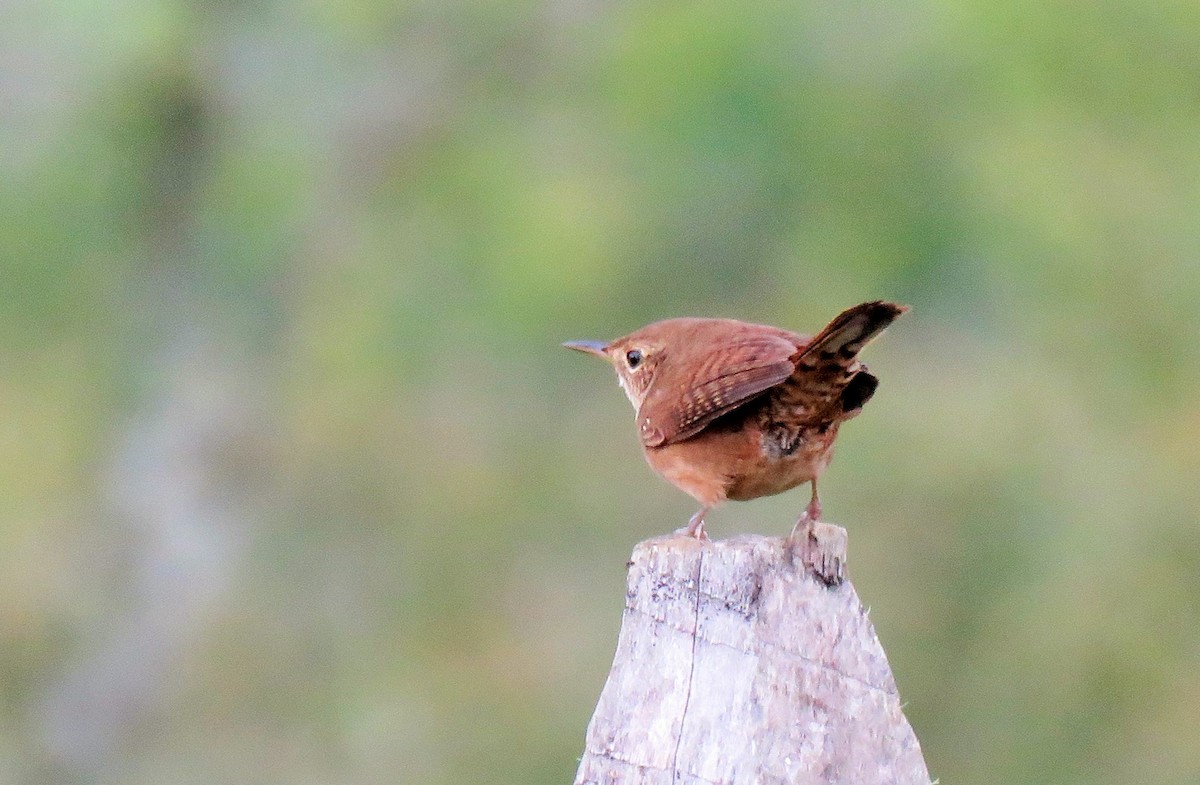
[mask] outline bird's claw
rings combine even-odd
[[[676,530],[674,534],[692,537],[701,542],[709,542],[710,539],[705,529],[705,525],[704,516],[708,508],[699,511],[690,519],[687,526]]]
[[[710,537],[702,526],[695,532],[691,531],[689,527],[682,527],[675,530],[674,534],[684,536],[692,537],[701,542],[711,542]]]

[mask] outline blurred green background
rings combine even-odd
[[[278,3],[16,0],[0,13],[0,781],[26,783],[569,783],[616,642],[626,557],[637,540],[683,525],[695,506],[641,462],[629,407],[602,364],[558,348],[562,339],[611,338],[667,315],[727,315],[813,333],[844,306],[883,296],[915,307],[865,354],[883,385],[864,415],[846,427],[822,491],[827,517],[851,530],[851,574],[881,636],[933,775],[945,783],[1195,783],[1200,780],[1200,359],[1200,5],[1177,2],[562,2]],[[711,533],[785,533],[806,499],[804,491],[718,510]]]

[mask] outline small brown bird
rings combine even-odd
[[[878,379],[856,358],[861,349],[909,307],[876,300],[846,309],[813,338],[774,327],[726,319],[680,318],[656,322],[612,342],[572,341],[563,346],[603,357],[614,365],[620,385],[637,411],[637,425],[646,458],[652,468],[702,505],[682,532],[705,540],[704,517],[713,506],[728,499],[745,500],[780,493],[808,481],[812,487],[811,500],[792,531],[792,540],[819,520],[821,509],[816,483],[830,462],[839,425],[858,414],[877,389]],[[805,558],[820,574],[819,554],[805,553]],[[835,576],[823,575],[828,584],[840,578],[840,561]]]

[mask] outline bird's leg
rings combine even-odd
[[[798,554],[805,566],[811,570],[818,579],[830,587],[839,584],[843,581],[847,550],[847,536],[844,528],[820,521],[821,508],[815,480],[812,480],[812,499],[800,516],[785,544],[791,553]]]
[[[817,490],[816,479],[811,480],[811,500],[802,516],[814,523],[819,522],[822,509]]]
[[[701,542],[710,540],[704,528],[704,518],[710,508],[709,506],[704,506],[691,517],[687,526],[676,531],[677,534],[681,534],[695,538]]]
[[[804,530],[811,530],[813,524],[819,521],[822,510],[815,479],[811,481],[811,500],[798,519],[788,540],[794,540]]]

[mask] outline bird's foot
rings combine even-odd
[[[847,533],[844,528],[817,520],[806,511],[798,520],[786,542],[789,553],[800,558],[801,562],[826,586],[836,586],[843,582],[847,557]]]
[[[710,539],[705,530],[705,525],[704,517],[708,510],[706,507],[692,516],[687,526],[676,530],[674,534],[692,537],[701,542],[708,542]]]

